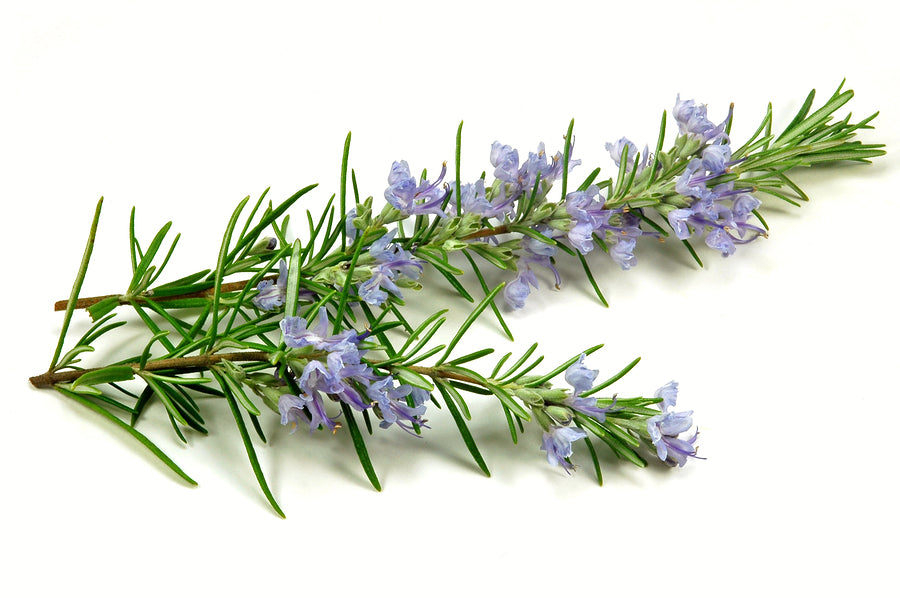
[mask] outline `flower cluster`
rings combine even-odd
[[[690,160],[683,173],[675,182],[675,190],[680,197],[679,203],[688,203],[687,207],[679,207],[668,212],[667,219],[677,238],[685,241],[693,235],[706,233],[705,243],[726,257],[734,253],[736,244],[744,244],[766,234],[764,229],[749,223],[748,219],[761,204],[760,200],[750,194],[750,188],[735,188],[734,181],[729,181],[709,187],[708,183],[727,173],[729,167],[735,163],[731,161],[732,151],[725,130],[732,113],[718,126],[707,119],[705,106],[695,104],[693,100],[683,101],[679,98],[673,111],[681,133],[690,139],[707,144],[694,150],[701,155]]]
[[[569,459],[573,453],[572,442],[588,437],[584,430],[570,425],[573,420],[573,412],[578,412],[600,423],[605,421],[607,412],[613,407],[599,408],[596,398],[583,396],[592,386],[600,371],[587,368],[583,363],[586,354],[582,354],[578,360],[566,369],[565,378],[572,387],[572,392],[558,404],[549,400],[550,406],[537,418],[544,428],[541,449],[547,453],[547,459],[550,464],[562,466],[566,472],[571,474],[574,468]]]
[[[417,392],[409,385],[395,386],[391,376],[379,376],[361,359],[363,352],[358,346],[363,337],[351,330],[329,335],[327,310],[323,307],[319,310],[317,326],[311,330],[308,322],[300,317],[285,317],[280,324],[286,346],[295,349],[310,348],[305,352],[299,352],[291,362],[297,394],[282,394],[278,402],[282,425],[306,423],[311,431],[323,426],[333,431],[340,425],[326,413],[325,398],[342,402],[359,411],[375,407],[382,420],[381,427],[388,427],[394,423],[409,431],[424,424],[425,401],[428,396],[427,391]],[[412,406],[400,400],[411,396]]]
[[[422,262],[414,258],[410,252],[392,241],[398,231],[393,230],[372,243],[368,250],[369,254],[376,264],[372,269],[372,276],[358,287],[359,295],[362,300],[371,305],[380,306],[388,297],[388,292],[402,299],[402,294],[396,282],[400,276],[407,281],[416,281],[419,277],[423,270]]]
[[[406,216],[413,215],[436,214],[440,216],[445,216],[442,207],[443,203],[449,192],[448,186],[440,186],[446,171],[446,163],[443,164],[441,174],[434,183],[429,183],[426,179],[417,184],[416,178],[411,176],[408,163],[403,160],[393,162],[388,179],[389,186],[385,191],[384,195],[389,204]]]
[[[647,432],[660,460],[672,466],[685,466],[688,457],[700,458],[696,455],[697,449],[694,445],[698,436],[698,430],[687,438],[679,436],[689,431],[693,424],[692,419],[692,411],[676,412],[672,410],[676,402],[678,386],[674,381],[657,390],[656,397],[662,399],[660,406],[663,413],[647,418]]]

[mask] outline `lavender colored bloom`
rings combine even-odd
[[[291,423],[294,427],[292,434],[299,422],[308,423],[311,434],[321,425],[333,431],[339,426],[335,421],[327,416],[321,397],[300,397],[284,393],[280,398],[278,404],[282,426]]]
[[[326,308],[322,306],[318,314],[318,322],[315,328],[310,331],[307,321],[301,317],[285,317],[280,324],[286,346],[293,348],[300,348],[306,346],[312,346],[316,349],[328,351],[338,351],[346,354],[354,354],[358,356],[357,346],[359,338],[354,331],[346,331],[332,335],[327,335],[329,322]]]
[[[562,176],[563,168],[563,154],[558,152],[552,158],[548,158],[544,144],[540,143],[535,153],[530,152],[526,161],[520,167],[518,151],[507,145],[503,145],[499,141],[495,141],[492,145],[490,160],[495,169],[494,174],[495,178],[514,186],[510,194],[511,200],[515,200],[522,194],[530,191],[536,183],[539,173],[541,181],[551,184]],[[569,172],[582,162],[571,158],[574,142],[570,147]]]
[[[723,228],[715,228],[710,231],[705,240],[706,245],[720,252],[724,258],[733,254],[736,249],[734,240]]]
[[[353,220],[357,217],[357,213],[356,208],[352,208],[347,214],[345,218],[345,233],[348,239],[352,241],[356,239],[357,230],[354,224],[353,225]]]
[[[499,196],[492,201],[487,201],[484,179],[478,179],[474,184],[461,185],[460,198],[462,210],[468,213],[477,214],[486,218],[501,218],[505,216],[513,217],[515,213],[514,202],[515,197],[511,195],[507,196],[505,188],[501,188]],[[450,209],[455,212],[455,205],[451,203]]]
[[[689,239],[692,234],[688,225],[688,221],[693,215],[693,211],[689,208],[683,208],[670,211],[667,216],[669,222],[678,239],[683,240]]]
[[[604,209],[605,200],[596,185],[592,185],[585,190],[567,194],[565,205],[567,212],[574,222],[567,232],[568,240],[583,254],[591,251],[595,245],[593,235],[610,236],[610,256],[621,267],[626,270],[636,265],[637,261],[633,253],[637,238],[645,234],[640,228],[640,220],[638,216],[620,208],[612,209]]]
[[[573,388],[572,395],[564,400],[564,404],[574,410],[591,417],[600,422],[604,422],[610,407],[603,408],[598,407],[596,398],[579,396],[583,393],[592,388],[599,371],[587,368],[582,364],[586,356],[584,352],[576,362],[567,368],[565,374],[565,379]]]
[[[393,207],[407,215],[437,214],[443,217],[445,215],[441,208],[444,200],[448,194],[448,188],[440,185],[446,173],[446,161],[443,165],[440,177],[433,183],[429,183],[426,179],[417,184],[416,178],[411,176],[407,161],[395,161],[392,165],[391,171],[388,178],[389,186],[384,193],[385,198]]]
[[[401,428],[411,433],[415,433],[414,425],[423,426],[425,421],[421,416],[425,413],[426,407],[420,393],[413,393],[413,387],[405,384],[395,387],[393,378],[388,375],[369,385],[366,391],[369,398],[378,405],[382,418],[379,426],[385,429],[396,423]],[[415,403],[411,406],[404,400],[412,394]],[[421,391],[428,394],[424,389],[418,389]]]
[[[286,262],[282,259],[279,263],[279,274],[276,281],[266,280],[261,281],[257,287],[258,294],[252,300],[257,307],[265,311],[273,311],[284,304],[286,296],[287,278],[288,275]]]
[[[673,115],[678,125],[680,134],[693,136],[703,141],[716,141],[722,139],[727,140],[727,136],[724,131],[732,115],[731,108],[724,122],[717,126],[707,118],[707,110],[706,105],[698,104],[693,100],[681,101],[679,93],[673,110]]]
[[[636,239],[629,237],[622,237],[617,239],[615,243],[609,248],[609,254],[613,261],[619,265],[624,270],[628,270],[637,264],[637,260],[634,254],[634,250],[636,245]]]
[[[584,431],[578,428],[570,427],[565,427],[552,425],[549,430],[544,432],[541,449],[547,452],[547,461],[552,465],[561,465],[567,473],[571,474],[575,467],[566,460],[573,454],[572,442],[586,437],[588,435]]]
[[[371,305],[378,306],[388,299],[387,291],[402,299],[402,294],[398,286],[394,282],[395,273],[388,266],[381,264],[373,268],[373,276],[365,282],[360,285],[358,290],[360,298]]]
[[[733,181],[716,185],[711,190],[707,186],[707,182],[719,176],[729,164],[731,150],[725,145],[712,145],[703,150],[703,160],[696,158],[690,161],[685,171],[677,181],[675,188],[677,192],[693,200],[691,207],[672,210],[667,215],[668,220],[678,238],[684,240],[690,238],[693,230],[699,233],[706,232],[705,242],[710,247],[719,251],[726,257],[734,253],[736,244],[747,243],[766,234],[764,229],[748,223],[748,219],[761,202],[748,193],[748,189],[735,189]]]
[[[372,270],[373,274],[371,278],[360,285],[358,290],[360,298],[369,304],[378,306],[388,299],[388,292],[401,299],[403,297],[399,287],[394,281],[401,275],[416,281],[424,269],[421,262],[413,257],[411,253],[392,242],[397,232],[396,229],[387,233],[373,243],[369,248],[369,255],[379,263]]]
[[[599,370],[593,370],[588,368],[583,364],[586,354],[582,353],[578,360],[567,368],[565,372],[565,379],[573,388],[573,395],[577,397],[593,386],[593,383],[599,373]]]
[[[605,148],[609,153],[614,162],[617,167],[621,166],[621,161],[624,150],[627,148],[626,172],[630,172],[635,166],[635,160],[638,153],[638,147],[624,136],[614,143],[606,143]],[[638,174],[647,166],[649,155],[649,148],[646,144],[641,154],[642,158],[640,164],[638,164],[636,174]]]
[[[675,381],[671,381],[656,390],[654,396],[662,399],[661,406],[662,410],[666,411],[670,408],[675,406],[678,392],[678,383]]]
[[[566,211],[571,216],[573,223],[567,234],[570,242],[583,254],[590,252],[594,248],[593,234],[601,223],[608,221],[608,215],[602,213],[605,200],[596,185],[592,185],[583,191],[577,191],[567,194],[565,202]]]
[[[707,176],[704,169],[702,160],[698,158],[694,158],[687,165],[685,171],[676,182],[675,189],[678,193],[684,196],[702,199],[710,197],[711,193],[706,184],[707,181],[714,177]],[[699,170],[701,174],[695,175]]]
[[[703,151],[701,157],[703,167],[713,175],[718,175],[723,174],[730,163],[732,152],[730,146],[726,144],[716,144],[706,147]]]
[[[518,183],[519,159],[518,151],[510,146],[502,144],[496,140],[492,145],[490,156],[490,162],[495,168],[494,177],[505,182],[514,184]]]
[[[535,274],[529,267],[525,266],[525,268],[521,270],[516,278],[505,286],[503,290],[504,296],[508,304],[514,309],[520,309],[524,307],[527,298],[531,291],[531,287],[539,288],[538,282]]]
[[[678,436],[689,430],[693,424],[691,416],[693,411],[681,412],[669,412],[651,417],[647,421],[647,428],[651,441],[655,445],[659,459],[670,465],[684,466],[688,457],[696,457],[696,448],[694,444],[698,435],[698,431],[686,439]]]

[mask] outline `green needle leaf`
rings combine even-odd
[[[466,446],[476,463],[486,476],[490,478],[491,474],[476,444],[472,435],[453,398],[454,394],[458,395],[457,391],[451,385],[438,381],[438,389],[442,395],[448,408],[459,430],[461,436]]]
[[[196,486],[197,482],[190,477],[161,450],[145,436],[134,428],[118,418],[106,409],[84,398],[78,394],[64,389],[58,389],[62,394],[77,401],[125,430],[148,449],[168,467],[180,477],[190,484]]]
[[[477,319],[480,315],[492,302],[495,297],[506,284],[502,283],[495,288],[474,308],[448,345],[445,353],[438,361],[435,365],[439,366],[449,357],[456,345],[467,331]]]
[[[359,428],[351,407],[345,403],[341,402],[341,405],[354,446],[361,464],[370,482],[376,490],[380,492],[382,488],[368,454],[364,438]]]
[[[80,291],[84,280],[93,249],[103,200],[102,196],[96,206],[87,242],[79,269],[71,291],[64,317],[59,339],[49,370],[53,370],[56,366],[62,351],[66,336]]]
[[[237,402],[231,392],[230,388],[217,372],[212,371],[223,391],[239,431],[255,476],[260,487],[269,503],[278,515],[284,518],[286,517],[270,490],[263,473],[257,455],[247,428],[239,409]]]

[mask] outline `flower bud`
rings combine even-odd
[[[571,410],[562,406],[553,405],[546,408],[545,411],[547,415],[560,425],[567,426],[573,420],[573,414]]]
[[[258,255],[266,252],[275,250],[278,244],[278,240],[273,237],[263,237],[252,247],[248,253],[250,255]]]

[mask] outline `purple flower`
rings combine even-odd
[[[403,429],[415,435],[415,426],[424,426],[425,420],[421,417],[426,411],[425,401],[429,394],[423,389],[417,389],[422,392],[413,392],[414,387],[405,384],[395,387],[393,378],[388,375],[369,385],[366,391],[369,398],[378,405],[382,418],[379,426],[386,429],[395,423]],[[409,405],[405,399],[411,395],[413,399],[413,406]],[[424,399],[422,393],[426,394]]]
[[[704,149],[701,156],[703,169],[704,167],[712,175],[719,175],[725,172],[726,168],[729,166],[732,152],[730,146],[726,144],[716,144],[708,146]]]
[[[473,184],[462,185],[460,193],[461,207],[464,212],[476,214],[486,218],[501,218],[505,216],[513,217],[515,213],[514,201],[515,197],[511,195],[507,196],[505,188],[501,187],[499,196],[490,201],[487,200],[484,179],[479,179]],[[452,201],[448,211],[455,214],[455,206]]]
[[[633,253],[637,238],[645,234],[640,228],[640,220],[638,216],[621,208],[611,209],[604,209],[605,200],[596,185],[592,185],[585,190],[567,194],[565,205],[567,213],[571,216],[573,223],[567,234],[569,240],[582,254],[590,252],[594,246],[594,235],[596,234],[603,238],[608,236],[611,246],[608,251],[613,260],[626,271],[638,263]]]
[[[511,202],[524,193],[530,192],[535,185],[539,173],[541,181],[549,185],[561,177],[563,170],[563,154],[559,152],[551,158],[547,156],[544,144],[540,142],[536,153],[529,153],[528,159],[520,166],[518,151],[507,145],[503,145],[499,141],[495,141],[492,145],[490,160],[495,169],[494,174],[495,178],[514,186],[509,195]],[[570,148],[569,172],[582,162],[571,158],[574,142]]]
[[[682,101],[678,94],[673,111],[673,115],[678,125],[680,134],[693,136],[705,142],[723,139],[727,141],[727,136],[724,131],[732,115],[732,108],[724,121],[718,126],[712,123],[707,117],[707,110],[706,105],[698,104],[693,100]]]
[[[531,291],[531,287],[537,289],[539,287],[536,275],[531,266],[542,266],[550,270],[554,274],[556,287],[559,288],[561,281],[560,275],[552,260],[558,250],[555,246],[529,236],[524,236],[520,245],[523,252],[518,258],[519,275],[504,288],[504,296],[510,306],[514,309],[521,309],[525,305],[525,300]],[[534,228],[539,233],[552,239],[553,232],[548,226],[540,225]]]
[[[613,261],[619,265],[624,270],[628,270],[637,264],[637,260],[634,254],[634,250],[636,245],[636,239],[629,237],[622,237],[617,239],[615,243],[609,247],[609,254]]]
[[[443,165],[440,177],[433,183],[429,183],[426,179],[417,184],[416,178],[410,175],[409,167],[406,161],[394,161],[388,178],[389,186],[384,193],[386,200],[396,209],[407,215],[437,214],[443,217],[442,205],[449,192],[446,186],[440,186],[446,171],[446,161]]]
[[[398,245],[391,242],[397,233],[395,229],[373,242],[368,251],[370,256],[379,263],[372,268],[373,276],[359,286],[359,297],[371,305],[380,305],[388,299],[388,292],[402,299],[402,294],[399,287],[394,281],[401,275],[412,280],[417,280],[423,270],[422,262],[413,257],[411,253]]]
[[[670,408],[675,406],[677,397],[678,387],[678,383],[675,381],[671,381],[656,390],[654,397],[662,399],[661,406],[662,411],[666,411]]]
[[[638,149],[636,145],[624,136],[614,143],[606,143],[605,148],[609,153],[614,162],[617,167],[621,166],[621,161],[624,150],[627,148],[626,172],[630,172],[634,167]],[[647,166],[649,155],[649,148],[645,145],[643,152],[641,153],[642,159],[638,165],[636,174],[638,174]]]
[[[561,465],[567,473],[571,474],[575,467],[566,460],[573,454],[572,442],[586,437],[588,435],[584,431],[578,428],[551,425],[549,431],[544,431],[541,449],[547,452],[547,461],[552,465]]]
[[[518,182],[519,160],[518,151],[510,146],[501,144],[498,140],[492,144],[490,156],[490,162],[495,168],[494,177],[505,182],[515,184]]]
[[[507,303],[514,309],[520,309],[524,307],[526,299],[531,291],[531,287],[539,288],[538,282],[536,276],[529,266],[525,265],[524,269],[520,270],[518,276],[504,287],[503,292]]]
[[[279,274],[276,281],[266,280],[261,281],[257,287],[258,294],[252,300],[257,307],[265,311],[273,311],[284,304],[286,296],[287,278],[288,275],[286,262],[282,259],[279,263]]]
[[[684,466],[688,457],[696,457],[697,448],[693,445],[698,436],[698,431],[686,439],[678,436],[689,430],[693,424],[691,416],[693,411],[681,412],[668,412],[651,417],[647,421],[647,428],[651,441],[655,446],[659,459],[670,465]]]
[[[696,158],[690,161],[685,171],[676,182],[676,192],[692,199],[691,207],[672,210],[667,215],[668,220],[678,238],[684,240],[690,238],[693,229],[699,233],[706,232],[705,242],[708,246],[721,252],[724,257],[734,253],[736,244],[744,244],[766,234],[765,230],[746,221],[761,202],[748,193],[748,189],[734,189],[733,182],[719,184],[709,190],[706,183],[722,173],[707,169],[724,169],[730,156],[730,149],[723,145],[716,145],[705,148],[703,160]]]
[[[592,387],[599,371],[590,369],[582,365],[586,355],[583,353],[577,361],[566,369],[565,376],[566,381],[573,387],[572,395],[564,400],[564,404],[574,410],[591,417],[600,422],[605,421],[606,415],[611,407],[602,408],[598,407],[596,398],[579,396]]]
[[[352,241],[356,239],[357,230],[354,224],[353,225],[353,221],[357,216],[357,212],[356,208],[352,208],[346,215],[344,224],[345,226],[345,233],[348,239]]]
[[[326,308],[322,306],[318,314],[318,322],[315,328],[310,331],[307,321],[301,317],[285,317],[280,324],[286,346],[293,348],[300,348],[306,346],[312,346],[316,349],[332,352],[337,350],[345,355],[355,355],[358,361],[357,345],[359,341],[359,336],[353,330],[331,335],[327,335],[329,322]]]
[[[286,394],[280,396],[278,405],[282,425],[292,424],[295,430],[299,422],[307,423],[312,434],[321,424],[334,432],[339,425],[332,419],[327,416],[321,397],[297,396]]]
[[[592,387],[594,381],[599,373],[599,370],[593,370],[588,368],[583,364],[586,354],[582,353],[578,360],[567,368],[565,372],[565,379],[573,388],[573,396],[577,397]]]

